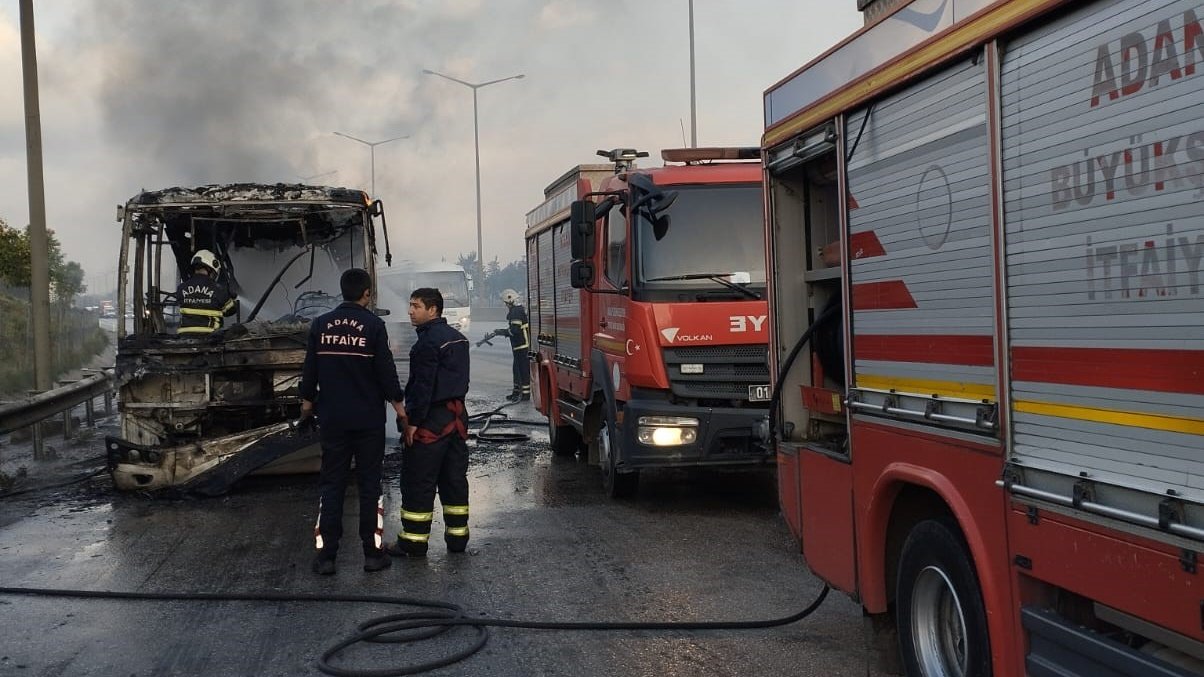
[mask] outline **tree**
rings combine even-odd
[[[527,264],[525,260],[521,259],[509,263],[497,271],[491,281],[499,295],[503,289],[514,289],[524,296],[527,285]]]
[[[87,291],[87,287],[84,281],[84,271],[79,263],[73,261],[69,261],[58,267],[57,271],[52,272],[52,283],[54,287],[56,296],[61,303],[69,304],[78,295]]]
[[[458,255],[457,264],[474,277],[477,297],[486,305],[499,305],[501,292],[506,289],[513,289],[522,294],[527,286],[527,264],[525,259],[519,259],[502,266],[496,257],[487,263],[482,274],[477,275],[477,260],[475,252]]]
[[[4,220],[0,219],[0,281],[14,287],[29,287],[31,283],[31,254],[29,228],[20,231],[8,225]],[[65,261],[60,242],[52,230],[48,232],[49,264],[50,282],[56,298],[60,302],[69,305],[77,295],[87,290],[84,281],[84,269],[75,261]]]
[[[0,219],[0,281],[14,287],[28,287],[31,274],[30,267],[31,257],[27,235],[11,227],[2,219]]]
[[[477,256],[475,252],[470,252],[466,254],[462,253],[458,255],[457,264],[469,274],[476,275],[477,271]]]

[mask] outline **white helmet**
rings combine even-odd
[[[513,289],[505,289],[501,295],[503,302],[508,305],[522,305],[522,302],[518,292]]]
[[[221,263],[211,251],[207,250],[199,250],[194,255],[192,259],[191,264],[194,269],[198,266],[202,265],[206,267],[216,275],[220,271]]]

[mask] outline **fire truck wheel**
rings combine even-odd
[[[933,519],[921,522],[912,529],[905,542],[899,563],[896,608],[900,648],[906,674],[933,677],[988,677],[992,674],[990,645],[984,605],[976,574],[959,529],[951,519]]]
[[[549,439],[551,448],[556,456],[572,456],[580,448],[582,439],[577,430],[570,425],[557,425],[553,418],[549,417],[548,422]]]
[[[608,496],[612,498],[619,498],[628,497],[634,494],[638,487],[639,473],[635,472],[619,473],[616,468],[618,440],[612,434],[612,424],[608,413],[603,419],[599,432],[599,464],[602,471],[604,488]]]

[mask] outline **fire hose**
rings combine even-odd
[[[341,677],[391,677],[416,674],[451,665],[469,658],[488,643],[490,627],[577,631],[698,631],[767,629],[796,623],[810,616],[822,603],[830,590],[826,585],[807,606],[794,614],[769,620],[632,622],[626,621],[564,621],[507,619],[474,615],[462,606],[446,601],[394,596],[329,594],[302,594],[267,592],[251,593],[169,593],[77,590],[11,587],[0,587],[0,595],[11,595],[109,600],[150,601],[309,603],[346,603],[379,604],[412,607],[419,611],[383,615],[360,623],[355,631],[326,648],[315,666],[325,674]],[[400,665],[391,668],[357,669],[336,664],[346,650],[360,643],[411,644],[436,637],[456,627],[472,628],[476,636],[472,645],[433,660]]]
[[[480,424],[479,428],[469,430],[470,438],[476,439],[480,442],[495,443],[518,442],[528,441],[531,437],[527,434],[516,432],[489,432],[491,425],[514,426],[543,427],[547,425],[546,421],[541,421],[513,419],[502,410],[517,403],[510,403],[490,411],[468,416],[469,425]]]

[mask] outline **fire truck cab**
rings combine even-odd
[[[767,338],[761,172],[756,149],[697,149],[665,151],[666,166],[646,169],[634,167],[640,152],[624,149],[602,152],[613,164],[576,166],[545,190],[545,201],[528,215],[528,288],[533,344],[530,357],[535,405],[548,417],[552,445],[558,452],[572,454],[583,446],[591,461],[601,465],[604,484],[613,497],[634,492],[641,468],[759,465],[772,459],[754,429],[764,418],[769,394],[766,355]]]

